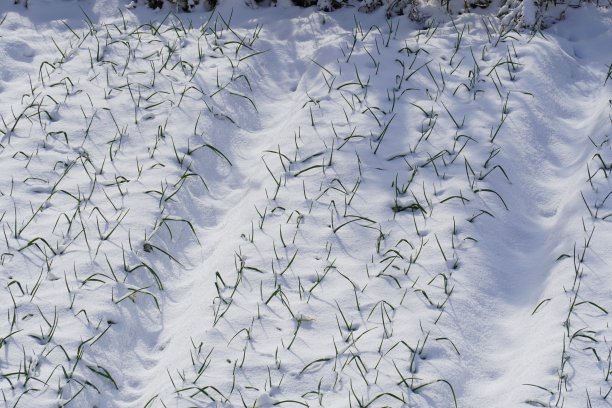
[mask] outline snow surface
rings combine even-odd
[[[485,14],[466,14],[424,27],[401,16],[387,21],[382,10],[366,15],[347,8],[328,14],[279,2],[278,7],[253,9],[228,0],[213,12],[167,14],[110,0],[78,2],[31,1],[28,8],[3,2],[0,30],[0,216],[3,232],[0,266],[0,387],[5,407],[88,406],[106,407],[199,406],[311,406],[504,407],[527,406],[610,406],[612,271],[612,150],[612,13],[589,4],[563,13],[566,18],[543,32],[500,33],[496,19]]]

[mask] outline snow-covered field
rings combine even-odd
[[[497,19],[483,11],[439,20],[426,26],[400,16],[387,20],[382,10],[367,15],[349,7],[328,14],[279,2],[277,7],[253,9],[233,0],[223,1],[215,11],[170,14],[108,0],[71,1],[31,0],[28,8],[6,1],[0,7],[0,400],[7,407],[243,407],[514,407],[523,406],[606,407],[612,405],[612,148],[612,9],[588,4],[566,10],[558,23],[540,32],[501,30]]]

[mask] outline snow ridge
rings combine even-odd
[[[364,15],[345,10],[328,14],[281,5],[275,14],[224,4],[213,12],[173,15],[144,10],[115,12],[93,1],[79,14],[43,18],[43,10],[32,5],[30,17],[7,6],[0,32],[0,94],[11,103],[0,108],[0,198],[4,239],[1,243],[0,299],[8,315],[0,324],[0,386],[6,406],[400,406],[608,406],[610,397],[609,299],[611,162],[610,45],[612,20],[609,10],[588,6],[569,14],[567,20],[539,34],[505,32],[495,19],[470,14],[424,28],[404,18],[385,20],[380,12]]]

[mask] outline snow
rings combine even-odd
[[[173,13],[106,0],[58,2],[48,1],[0,5],[0,218],[2,225],[0,284],[0,388],[5,406],[259,406],[413,406],[417,407],[610,406],[610,344],[612,208],[611,98],[612,18],[609,8],[586,4],[566,11],[563,20],[541,32],[504,32],[486,11],[430,21],[429,27],[401,16],[386,20],[384,9],[368,14],[349,8],[326,13],[280,1],[276,7],[251,8],[230,0],[211,12]]]

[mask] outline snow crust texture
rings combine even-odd
[[[424,27],[404,17],[386,18],[382,10],[367,15],[348,9],[324,13],[283,4],[265,11],[226,1],[213,11],[188,14],[127,8],[113,0],[81,2],[29,3],[29,7],[0,5],[0,332],[0,403],[7,407],[95,406],[100,407],[386,407],[608,407],[612,399],[612,351],[609,313],[612,309],[612,150],[612,13],[590,4],[567,13],[565,20],[541,32],[504,31],[495,17],[470,13]]]

